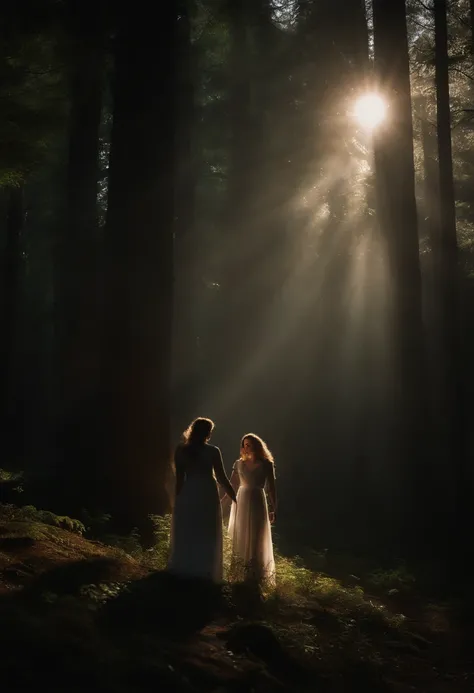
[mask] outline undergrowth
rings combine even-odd
[[[28,505],[20,507],[10,504],[0,504],[2,520],[6,522],[37,522],[56,527],[81,535],[85,533],[86,529],[83,523],[79,520],[65,516],[59,516],[52,512],[38,509],[34,506]]]
[[[322,606],[330,605],[342,615],[356,612],[362,616],[374,616],[394,623],[394,618],[381,606],[366,599],[362,586],[345,587],[337,580],[321,572],[315,572],[307,568],[300,557],[285,557],[275,550],[275,557],[277,581],[275,586],[264,586],[263,595],[269,606],[287,603],[303,605],[309,601],[316,601]],[[153,524],[156,543],[153,548],[144,550],[141,546],[139,533],[135,530],[125,537],[105,534],[100,538],[103,543],[120,549],[151,570],[158,571],[166,569],[169,553],[171,522],[171,515],[159,516],[153,515],[149,517]],[[19,521],[38,522],[57,527],[82,535],[86,532],[86,527],[81,521],[30,506],[18,507],[11,505],[3,505],[1,511],[4,521]],[[400,569],[389,572],[377,572],[372,574],[371,583],[383,586],[398,584],[410,584],[411,576]],[[231,545],[227,535],[224,531],[224,575],[227,580],[233,581],[233,567]]]
[[[386,591],[390,594],[400,591],[406,592],[411,590],[414,586],[416,581],[414,575],[410,573],[404,564],[401,564],[395,568],[387,570],[376,570],[369,574],[367,580],[369,584],[375,587]]]
[[[358,614],[359,617],[375,619],[386,623],[392,627],[398,627],[404,620],[403,615],[392,615],[385,607],[366,598],[362,586],[348,587],[343,586],[340,581],[322,572],[315,572],[307,567],[301,558],[283,556],[275,548],[275,559],[277,580],[275,586],[263,586],[263,596],[268,614],[286,604],[303,607],[309,603],[317,602],[322,608],[329,607],[337,611],[340,617]],[[166,568],[169,554],[171,515],[161,516],[154,515],[149,517],[153,523],[156,543],[152,549],[144,550],[140,547],[140,536],[135,531],[127,537],[113,538],[113,545],[124,550],[150,569],[159,571]],[[230,582],[234,582],[234,570],[230,540],[224,530],[224,578]],[[408,583],[410,574],[399,573],[395,570],[390,573],[373,573],[373,582],[393,585],[396,577],[400,581],[404,578]]]
[[[366,598],[362,586],[346,587],[338,580],[322,572],[316,572],[308,568],[300,557],[284,557],[275,548],[276,585],[265,585],[262,594],[268,615],[285,608],[285,604],[303,608],[309,604],[317,604],[319,608],[330,608],[338,612],[339,617],[354,616],[379,620],[395,628],[403,622],[403,616],[390,614],[383,606]],[[159,516],[153,514],[150,518],[153,525],[156,542],[152,549],[142,549],[138,530],[132,531],[127,537],[104,533],[100,538],[101,543],[120,549],[151,571],[165,571],[168,562],[171,525],[171,515]],[[33,506],[17,507],[13,505],[0,505],[2,520],[9,522],[37,522],[56,527],[81,535],[87,534],[87,527],[79,520],[38,509]],[[374,572],[371,576],[371,583],[378,586],[411,585],[412,578],[406,570],[401,568],[386,572]],[[115,595],[121,588],[115,585],[88,585],[83,594],[96,601],[102,602]],[[224,531],[224,574],[226,581],[235,582],[235,565],[233,561],[230,540]],[[105,515],[102,520],[104,527],[110,518]]]
[[[16,472],[8,471],[0,467],[0,482],[12,482],[16,481],[20,482],[23,478],[23,472]]]
[[[165,571],[168,560],[172,516],[150,516],[156,541],[153,549],[143,549],[137,530],[122,538],[107,532],[110,516],[77,520],[34,508],[0,504],[0,522],[30,523],[30,527],[11,526],[12,534],[38,531],[38,540],[63,541],[63,533],[44,529],[42,523],[98,540],[121,551],[101,551],[99,563],[111,559],[121,565],[132,564],[137,572],[109,572],[93,567],[77,576],[80,567],[95,560],[82,540],[62,542],[70,547],[66,565],[52,567],[50,577],[34,574],[39,580],[34,589],[25,581],[27,600],[11,602],[4,596],[0,645],[6,661],[17,663],[12,671],[15,688],[7,678],[8,691],[31,689],[36,683],[38,662],[55,661],[59,667],[46,667],[49,690],[62,689],[51,676],[63,666],[61,684],[71,690],[83,691],[164,690],[254,690],[258,693],[282,691],[281,680],[288,684],[287,690],[296,690],[301,672],[310,672],[310,690],[325,690],[326,680],[335,680],[335,690],[414,691],[413,680],[417,675],[422,690],[434,690],[430,683],[444,675],[467,681],[467,668],[453,659],[446,665],[438,660],[438,650],[431,654],[431,642],[413,632],[413,618],[391,612],[370,593],[411,590],[415,580],[404,565],[385,570],[374,570],[356,583],[332,577],[329,559],[318,555],[319,565],[310,569],[301,557],[284,555],[275,547],[276,586],[264,586],[263,595],[247,608],[254,595],[234,582],[232,553],[229,539],[224,532],[225,585],[215,610],[211,609],[194,633],[209,625],[202,642],[195,639],[189,659],[182,667],[183,680],[194,675],[196,688],[182,686],[180,662],[189,644],[174,651],[169,633],[187,619],[201,618],[200,607],[207,610],[206,600],[172,586]],[[228,658],[225,676],[238,674],[242,678],[227,682],[216,674],[223,658]],[[387,688],[384,681],[406,677],[407,688]],[[25,652],[30,652],[32,641],[39,651],[38,660],[25,661]],[[263,671],[261,687],[255,686],[255,671],[248,668],[257,661],[258,671]],[[117,670],[117,689],[110,689],[109,672]],[[156,663],[157,651],[171,657],[159,668]],[[348,563],[336,574],[348,576],[351,571]],[[155,675],[151,688],[141,685],[151,675]],[[147,652],[150,659],[149,669],[145,669]],[[211,660],[209,641],[216,656]],[[464,693],[467,688],[448,688]],[[274,688],[268,685],[276,675]],[[77,572],[73,581],[70,570]],[[379,684],[383,672],[384,686]]]

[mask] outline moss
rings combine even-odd
[[[48,511],[38,509],[34,506],[30,505],[20,507],[8,504],[9,505],[0,505],[0,521],[7,522],[16,522],[20,521],[38,523],[60,528],[81,535],[85,533],[85,526],[81,521],[65,516],[60,516]]]
[[[276,555],[277,587],[256,596],[250,586],[228,584],[221,595],[203,593],[202,586],[176,584],[161,570],[168,556],[170,517],[155,519],[157,545],[150,551],[142,551],[134,536],[109,538],[114,547],[86,540],[80,532],[68,530],[63,518],[32,508],[4,507],[0,509],[0,615],[2,622],[0,647],[9,664],[4,678],[6,689],[12,693],[46,684],[50,690],[130,692],[136,690],[221,691],[253,689],[257,693],[271,693],[304,689],[351,690],[356,689],[393,691],[436,690],[444,675],[449,675],[449,693],[472,690],[472,668],[449,648],[455,627],[449,608],[443,608],[443,629],[436,623],[408,620],[392,595],[388,603],[367,593],[371,583],[385,588],[406,577],[405,573],[377,574],[365,590],[359,585],[349,586],[331,574],[309,570],[301,558]],[[226,568],[230,567],[230,547],[226,545]],[[443,657],[443,673],[438,670],[441,652]],[[120,546],[129,548],[135,556],[128,555]]]

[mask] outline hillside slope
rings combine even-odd
[[[277,591],[262,602],[247,586],[225,587],[220,593],[198,583],[183,585],[119,550],[84,539],[66,519],[55,523],[69,525],[69,530],[35,519],[0,505],[0,644],[3,690],[13,693],[43,686],[50,691],[92,692],[171,691],[236,692],[251,690],[257,693],[280,691],[363,691],[455,693],[474,690],[473,668],[468,666],[471,635],[459,625],[454,612],[445,605],[426,605],[415,599],[405,603],[368,597],[360,588],[347,588],[329,576],[310,572],[286,558],[279,558],[280,584]]]

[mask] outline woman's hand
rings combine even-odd
[[[269,513],[269,516],[270,524],[274,524],[276,519],[276,513],[273,511]]]

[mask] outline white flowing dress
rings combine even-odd
[[[238,473],[240,484],[237,494],[237,503],[232,505],[229,523],[228,532],[232,542],[233,566],[233,573],[237,579],[254,579],[260,582],[275,583],[275,568],[272,537],[265,488],[269,475],[274,475],[274,465],[264,459],[255,469],[248,468],[240,458],[234,465],[233,470]]]
[[[226,477],[219,448],[206,444],[199,448],[195,455],[191,455],[184,446],[179,446],[175,455],[175,465],[185,477],[184,483],[176,499],[172,520],[171,537],[171,549],[168,570],[181,577],[207,579],[217,583],[221,582],[223,577],[223,540],[221,507],[216,480]]]

